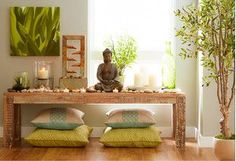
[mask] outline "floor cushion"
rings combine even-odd
[[[61,130],[69,129],[73,129],[85,123],[84,122],[82,119],[82,118],[84,115],[85,114],[81,111],[77,109],[73,108],[51,108],[43,110],[30,122],[33,124],[33,125],[39,128],[54,129],[63,129]]]
[[[161,143],[160,132],[157,127],[153,126],[149,126],[151,127],[143,128],[129,128],[117,129],[113,129],[110,127],[106,128],[106,129],[103,135],[100,139],[99,141],[106,146],[111,147],[153,147],[157,146]]]
[[[60,146],[65,147],[69,146],[70,147],[78,146],[79,147],[84,146],[89,142],[88,137],[89,137],[91,132],[92,132],[92,128],[89,127],[85,125],[83,125],[71,130],[60,130],[40,129],[38,128],[30,134],[25,138],[26,142],[30,143],[32,145],[36,146],[55,147]]]
[[[107,115],[107,119],[105,123],[108,126],[114,128],[125,128],[142,127],[147,127],[156,123],[156,121],[154,117],[154,113],[148,110],[144,109],[113,109],[106,113]]]

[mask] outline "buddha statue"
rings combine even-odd
[[[104,63],[103,63],[98,66],[97,73],[97,78],[99,81],[100,82],[96,84],[95,87],[96,90],[99,90],[107,92],[111,92],[115,89],[116,89],[120,92],[122,90],[123,86],[118,80],[119,79],[118,72],[116,65],[113,63],[111,63],[112,59],[112,52],[107,47],[103,52],[103,57]]]

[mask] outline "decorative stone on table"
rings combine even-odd
[[[86,88],[86,92],[88,92],[92,93],[97,92],[95,88],[92,86],[93,87]]]
[[[121,92],[123,93],[127,93],[128,91],[128,89],[124,88],[123,88]]]
[[[86,93],[86,89],[85,88],[81,88],[80,91],[82,93]]]
[[[149,89],[144,89],[144,93],[153,93],[153,90]]]
[[[175,89],[163,89],[163,92],[166,93],[177,93],[181,92],[181,89],[177,88]]]
[[[80,91],[80,89],[72,89],[72,92],[77,93],[81,92]]]

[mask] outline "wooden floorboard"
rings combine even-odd
[[[173,139],[169,139],[167,138],[163,139],[163,143],[159,146],[155,148],[108,148],[104,146],[98,142],[98,138],[91,138],[89,144],[84,148],[47,148],[33,147],[25,143],[23,143],[17,147],[10,149],[2,147],[2,140],[0,140],[0,146],[1,144],[0,153],[0,161],[54,161],[58,160],[63,161],[217,161],[217,160],[213,152],[212,148],[199,148],[196,142],[192,139],[186,139],[186,147],[184,151],[180,151],[175,147],[175,143]]]

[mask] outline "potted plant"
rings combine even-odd
[[[17,76],[15,78],[15,83],[13,87],[11,87],[13,88],[8,90],[12,91],[10,90],[19,91],[20,91],[24,89],[29,89],[30,84],[28,76],[28,73],[26,72],[22,72]]]
[[[219,141],[224,143],[215,142],[215,146],[219,145],[222,147],[215,147],[215,152],[219,152],[224,155],[215,154],[220,159],[235,159],[225,155],[231,150],[233,153],[231,157],[234,157],[234,140],[232,140],[231,147],[227,149],[225,142],[230,142],[229,140],[234,139],[234,135],[230,132],[229,123],[230,106],[234,97],[235,89],[235,5],[234,0],[201,0],[201,1],[197,9],[194,5],[187,6],[181,10],[175,10],[175,15],[179,18],[183,25],[177,30],[176,35],[182,42],[184,46],[181,50],[180,55],[184,58],[195,58],[201,53],[202,57],[201,61],[204,68],[207,69],[208,73],[203,79],[204,85],[208,86],[213,81],[217,84],[216,93],[219,104],[219,109],[222,115],[222,119],[220,121],[220,130],[221,134],[215,137],[215,140],[224,139]],[[221,150],[226,150],[226,152],[222,152]]]
[[[116,38],[118,39],[115,41],[111,38],[110,40],[106,41],[105,42],[105,46],[111,50],[113,55],[113,63],[115,63],[118,69],[118,73],[122,80],[124,79],[124,73],[125,69],[131,65],[136,59],[137,55],[137,47],[135,39],[133,37],[126,35]]]

